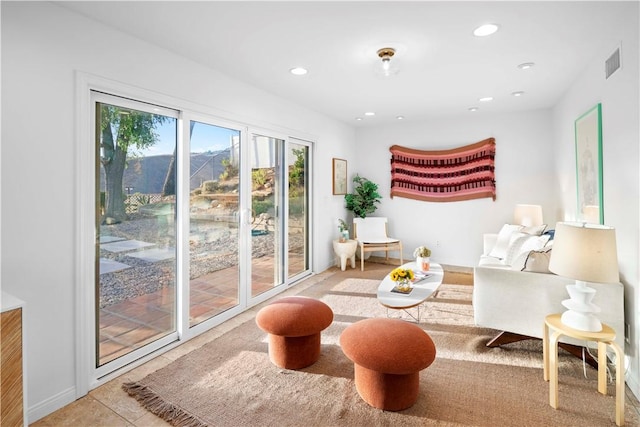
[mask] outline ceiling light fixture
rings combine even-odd
[[[494,24],[484,24],[477,28],[473,31],[474,36],[478,37],[482,37],[487,36],[493,34],[498,31],[498,25]]]
[[[517,66],[518,69],[524,70],[532,68],[534,65],[535,67],[535,63],[531,62],[526,62],[528,63],[522,63]]]
[[[395,63],[391,64],[391,58],[395,55],[396,51],[394,48],[388,47],[378,49],[377,54],[382,61],[382,67],[380,72],[383,76],[388,77],[395,74],[399,71]]]
[[[295,67],[290,69],[290,73],[299,76],[307,74],[308,70],[302,67]]]
[[[395,117],[397,118],[395,119],[400,120],[404,120],[405,117],[401,115],[399,115]]]
[[[357,121],[361,121],[364,119],[361,117],[355,117],[355,120]]]
[[[483,98],[479,98],[479,102],[489,102],[493,101],[494,98],[492,97],[481,97]]]
[[[478,111],[479,108],[477,107],[470,107],[469,106],[468,111],[473,112]]]
[[[519,97],[523,95],[524,95],[525,92],[523,91],[515,91],[510,94],[515,97]]]
[[[375,116],[375,112],[365,112],[364,115],[367,116]]]

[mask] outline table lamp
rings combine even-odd
[[[549,265],[549,270],[556,274],[576,280],[576,284],[566,286],[570,298],[561,302],[568,310],[562,314],[561,319],[562,323],[572,328],[584,331],[598,332],[602,330],[602,325],[595,313],[600,312],[600,308],[591,302],[596,293],[595,289],[588,287],[586,282],[607,283],[615,283],[619,281],[619,276],[615,232],[614,228],[603,225],[559,222],[556,226],[553,248]]]
[[[543,225],[543,218],[542,207],[539,205],[521,204],[517,204],[514,210],[514,224],[522,225],[527,227],[534,226]]]

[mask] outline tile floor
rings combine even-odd
[[[167,426],[171,425],[143,408],[121,388],[122,383],[139,380],[186,354],[219,337],[230,330],[255,317],[258,310],[262,307],[263,303],[225,322],[171,350],[91,391],[88,395],[29,425],[36,427],[76,427],[93,426],[116,427],[120,426],[133,427],[146,427]],[[333,268],[309,278],[294,287],[283,292],[280,296],[293,295],[320,281],[333,274],[341,273],[339,269]]]
[[[160,338],[174,330],[175,291],[173,287],[164,287],[158,291],[120,302],[100,309],[99,339],[100,363],[104,364]],[[238,267],[234,266],[207,274],[190,281],[190,325],[193,326],[213,317],[238,304]],[[273,288],[273,257],[262,257],[254,260],[252,266],[252,295],[255,296]],[[304,258],[292,255],[289,259],[291,271],[302,271],[304,267]]]
[[[217,338],[237,326],[253,318],[262,305],[258,305],[173,349],[91,391],[87,395],[30,425],[34,427],[97,426],[111,426],[143,427],[170,426],[166,422],[144,409],[121,388],[122,382],[137,381],[186,354]],[[389,268],[379,260],[380,264],[369,262],[367,269],[363,274],[359,269],[353,270],[349,268],[344,272],[334,267],[322,273],[313,276],[281,294],[281,296],[296,293],[332,275],[342,275],[350,277],[382,278]],[[627,387],[626,394],[626,404],[640,414],[640,404]],[[136,304],[145,305],[143,299]],[[115,324],[110,327],[117,330],[118,326]],[[162,299],[161,294],[157,298]]]

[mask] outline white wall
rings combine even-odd
[[[630,359],[626,381],[636,396],[640,396],[640,360],[639,356],[640,330],[640,318],[638,303],[640,288],[639,257],[640,183],[639,166],[640,162],[639,55],[639,5],[635,2],[626,4],[629,11],[619,23],[619,38],[610,41],[608,48],[594,54],[593,60],[580,77],[575,81],[554,109],[553,113],[554,135],[554,155],[559,178],[558,189],[559,205],[563,219],[575,220],[577,212],[575,171],[574,124],[575,119],[598,103],[602,103],[604,224],[616,227],[621,282],[625,285],[625,320],[631,327],[630,342],[626,346],[625,353]],[[604,79],[604,61],[622,42],[622,68],[614,73],[609,79]],[[616,331],[619,335],[625,332]]]
[[[76,285],[74,251],[77,218],[75,193],[78,177],[75,168],[76,71],[88,73],[201,105],[203,111],[224,118],[315,140],[316,166],[313,179],[315,189],[314,212],[316,222],[313,264],[315,271],[322,271],[332,263],[330,240],[338,233],[333,222],[344,213],[341,197],[331,196],[331,157],[338,156],[352,161],[355,132],[352,128],[232,79],[202,66],[48,3],[18,2],[2,2],[2,231],[2,287],[27,303],[26,331],[29,417],[32,422],[76,398],[74,308]]]
[[[552,150],[551,117],[549,111],[534,111],[530,112],[494,115],[477,112],[469,113],[453,118],[443,118],[421,123],[401,122],[393,126],[362,129],[357,131],[358,158],[356,168],[351,169],[352,174],[358,173],[378,184],[383,199],[374,216],[386,216],[390,218],[390,234],[403,240],[404,258],[411,258],[414,247],[425,244],[432,249],[432,262],[474,267],[482,251],[482,233],[497,232],[504,223],[512,222],[515,204],[522,203],[542,205],[545,222],[553,224],[557,221],[554,191],[554,175],[553,162],[549,155]],[[477,142],[493,136],[496,141],[496,178],[497,196],[495,201],[489,198],[446,203],[420,201],[398,197],[390,198],[390,146],[399,145],[415,149],[428,150],[450,149]]]
[[[77,180],[75,168],[75,71],[79,70],[196,103],[226,119],[312,136],[316,141],[314,179],[314,270],[321,271],[331,264],[331,239],[336,235],[335,218],[346,218],[342,196],[331,195],[331,158],[347,158],[350,176],[357,172],[378,183],[384,199],[377,214],[392,217],[391,232],[405,241],[405,257],[419,244],[432,246],[434,262],[473,266],[481,250],[481,233],[497,231],[502,223],[510,221],[515,203],[543,204],[545,219],[550,224],[575,212],[575,181],[573,153],[573,119],[597,102],[603,102],[605,153],[605,219],[618,229],[621,274],[627,293],[627,313],[632,329],[630,384],[638,394],[638,345],[640,330],[637,312],[639,238],[638,115],[638,13],[621,23],[624,71],[605,83],[601,82],[603,52],[554,110],[500,115],[473,114],[415,124],[407,122],[388,127],[355,131],[350,127],[246,85],[173,54],[86,19],[51,4],[2,2],[2,150],[1,169],[2,287],[27,302],[28,391],[31,422],[74,398],[74,319],[76,203],[73,196]],[[399,198],[389,199],[389,147],[394,144],[423,149],[444,149],[472,143],[493,135],[497,143],[496,173],[498,194],[496,202],[489,199],[449,203],[429,203]]]

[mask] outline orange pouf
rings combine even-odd
[[[277,300],[261,309],[256,316],[256,323],[263,330],[269,333],[269,355],[272,362],[279,367],[289,369],[300,369],[311,365],[317,361],[320,355],[321,331],[327,328],[333,321],[333,313],[329,306],[319,300],[303,297],[286,297]]]
[[[374,318],[356,322],[344,330],[340,338],[340,344],[345,355],[354,362],[354,372],[356,389],[363,400],[372,406],[383,410],[398,411],[411,407],[416,401],[419,393],[419,371],[428,367],[435,359],[436,349],[432,340],[426,332],[417,326],[398,319]]]

